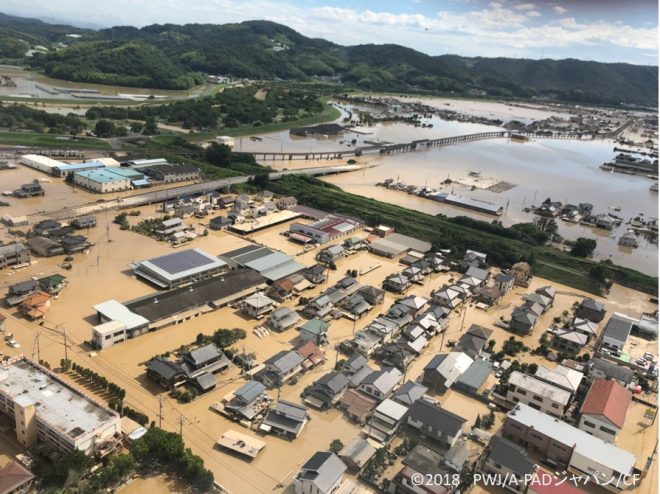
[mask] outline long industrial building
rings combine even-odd
[[[19,163],[24,165],[43,172],[49,174],[53,175],[55,168],[64,164],[64,163],[45,156],[32,154],[27,154],[22,156]]]
[[[254,270],[248,269],[238,269],[217,277],[206,279],[190,285],[165,292],[157,292],[126,303],[121,303],[115,300],[109,300],[93,306],[97,314],[98,325],[92,327],[92,341],[95,347],[101,349],[172,324],[176,324],[230,304],[267,287],[266,279]]]
[[[303,271],[306,267],[296,261],[289,255],[259,245],[253,244],[223,254],[218,256],[223,260],[231,267],[240,267],[251,268],[258,272],[269,281],[275,281]]]
[[[150,182],[146,180],[144,174],[134,170],[126,168],[113,167],[111,168],[106,168],[78,171],[73,174],[73,182],[77,185],[95,192],[103,193],[114,192],[149,186]]]
[[[114,412],[57,377],[54,373],[21,354],[0,364],[0,412],[8,417],[15,427],[17,441],[27,449],[40,444],[46,444],[60,451],[67,452],[77,449],[88,455],[102,455],[113,450],[121,439],[120,417]]]
[[[352,218],[341,216],[329,215],[329,216],[309,224],[297,223],[290,224],[290,239],[303,243],[313,242],[314,243],[323,244],[338,238],[346,236],[361,229],[364,225],[360,222]]]
[[[141,261],[131,266],[135,275],[161,288],[168,289],[174,288],[184,284],[207,278],[227,270],[227,263],[212,255],[200,249],[195,248],[181,251]]]
[[[483,213],[499,216],[503,214],[504,208],[495,204],[488,202],[448,193],[442,192],[428,196],[430,199],[463,208],[472,210]]]

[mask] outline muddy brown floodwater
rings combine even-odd
[[[13,355],[22,352],[46,360],[56,367],[65,354],[63,331],[67,332],[67,355],[76,363],[91,368],[127,390],[127,406],[140,410],[158,422],[159,398],[164,401],[162,423],[165,429],[178,432],[183,417],[183,436],[187,446],[203,458],[218,482],[234,493],[270,493],[288,485],[300,466],[316,451],[327,449],[335,438],[347,443],[359,434],[359,427],[349,422],[337,411],[310,411],[311,419],[301,436],[292,442],[268,435],[260,437],[267,445],[255,460],[248,462],[216,449],[215,442],[223,432],[233,428],[251,435],[256,435],[210,410],[210,406],[247,381],[234,367],[219,376],[217,388],[187,404],[178,404],[146,377],[144,363],[154,356],[193,342],[198,333],[211,334],[217,329],[239,327],[246,330],[248,336],[237,345],[237,349],[256,353],[261,362],[281,350],[291,348],[297,337],[295,328],[259,339],[251,330],[264,322],[246,318],[240,311],[227,307],[122,343],[92,355],[84,342],[90,339],[94,304],[110,299],[126,301],[152,293],[155,289],[132,277],[128,267],[130,262],[172,252],[170,245],[127,231],[121,231],[112,221],[114,213],[98,215],[98,226],[82,233],[96,244],[88,252],[74,255],[72,270],[64,271],[59,266],[63,258],[36,258],[30,267],[0,271],[0,288],[30,278],[59,272],[67,277],[69,284],[53,303],[43,326],[25,320],[14,310],[2,309],[8,317],[7,327],[21,345],[21,349],[3,348],[4,354]],[[498,349],[510,334],[492,325],[501,317],[509,314],[526,293],[549,283],[559,290],[553,309],[542,316],[533,334],[522,339],[531,348],[537,346],[541,334],[551,323],[553,318],[569,308],[586,294],[536,277],[528,289],[515,288],[495,307],[485,312],[469,305],[462,314],[452,314],[444,340],[455,339],[474,322],[491,328]],[[229,233],[211,231],[208,236],[200,236],[190,245],[217,255],[255,241],[295,256],[304,265],[313,265],[316,250],[306,252],[282,235],[289,225],[283,224],[242,238]],[[295,385],[285,385],[280,392],[280,398],[300,403],[300,392],[332,368],[339,357],[334,345],[349,338],[392,304],[398,298],[388,293],[382,306],[377,307],[356,324],[346,319],[332,321],[325,363],[301,376]],[[314,296],[344,276],[347,270],[356,269],[366,274],[359,276],[360,283],[378,286],[387,275],[403,268],[398,261],[360,252],[337,262],[337,271],[331,271],[328,284],[312,290],[304,296]],[[57,179],[45,184],[47,196],[25,201],[10,199],[12,206],[6,211],[13,215],[26,214],[95,201],[99,196],[73,190]],[[601,298],[609,312],[621,311],[633,316],[657,309],[644,294],[615,286],[606,300]],[[487,405],[451,390],[436,398],[445,407],[473,423],[478,414],[488,413]],[[658,423],[651,427],[632,432],[637,440],[625,446],[635,450],[641,463],[652,452]],[[425,364],[437,353],[442,351],[443,337],[436,337],[407,370],[409,380],[419,377]],[[174,488],[163,476],[135,481],[123,492],[169,492]],[[40,174],[22,167],[17,170],[0,172],[3,189],[15,187]],[[454,273],[431,275],[422,285],[413,287],[408,293],[428,297],[430,292],[458,275]],[[158,216],[155,205],[137,208],[141,216],[128,218],[134,224],[141,219]],[[522,361],[555,366],[539,357],[526,354],[515,357]],[[343,176],[362,187],[368,171]],[[192,218],[184,220],[200,232],[204,229],[203,222]],[[404,194],[390,197],[392,201],[423,201]],[[14,453],[11,447],[0,450],[0,458],[6,459]],[[638,492],[648,492],[650,482],[645,480]],[[497,413],[497,425],[503,421],[505,415]],[[8,239],[8,232],[3,228],[1,238]],[[421,159],[416,153],[404,159]],[[296,300],[285,303],[292,308]],[[531,143],[532,148],[546,145]],[[32,223],[40,216],[31,216]],[[423,166],[433,166],[429,160]],[[341,184],[349,190],[351,184]],[[381,191],[372,186],[368,190]],[[415,167],[411,164],[399,168]]]
[[[594,214],[612,212],[623,219],[622,224],[611,231],[557,220],[559,234],[570,240],[585,236],[597,240],[596,258],[609,259],[618,264],[653,275],[658,271],[658,244],[638,236],[639,247],[635,249],[618,245],[619,238],[629,228],[628,221],[639,215],[645,218],[658,218],[658,195],[650,190],[652,181],[644,177],[605,172],[599,169],[600,164],[614,157],[612,141],[541,140],[522,143],[508,142],[504,140],[490,140],[389,156],[365,156],[357,159],[358,164],[378,165],[358,172],[329,176],[323,179],[352,193],[432,214],[443,214],[447,216],[467,216],[489,222],[496,220],[507,226],[517,223],[534,221],[536,215],[522,211],[526,207],[538,205],[547,198],[569,204],[590,203],[594,205]],[[386,179],[400,180],[410,185],[427,186],[437,190],[494,203],[504,208],[502,216],[489,215],[440,203],[403,192],[375,186]],[[471,171],[478,171],[484,176],[516,185],[511,189],[500,192],[473,188],[455,183],[443,185],[444,179],[464,177]],[[298,167],[328,166],[328,160],[308,161],[268,161],[263,163],[277,169],[294,169]]]

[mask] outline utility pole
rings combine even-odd
[[[32,358],[34,361],[35,353],[37,356],[37,362],[41,361],[40,357],[40,353],[39,338],[40,333],[38,330],[35,335],[35,338],[33,346]]]
[[[182,414],[179,419],[179,422],[180,430],[179,434],[182,438],[182,432],[183,430],[184,418]]]
[[[461,322],[461,326],[460,331],[462,333],[464,326],[465,318],[467,311],[467,304],[465,301],[464,306],[464,308],[463,317]]]
[[[64,347],[65,361],[68,361],[68,352],[67,337],[66,328],[64,328]]]
[[[161,395],[159,398],[159,428],[162,428],[162,418],[163,400]]]

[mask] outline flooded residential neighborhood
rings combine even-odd
[[[73,7],[64,2],[13,3],[0,14],[0,493],[353,494],[658,494],[658,88],[656,4],[635,0],[622,5],[503,1],[371,3],[361,0],[350,5],[263,2],[257,5],[173,0],[157,7],[119,1]]]

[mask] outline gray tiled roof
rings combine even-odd
[[[624,382],[628,383],[632,381],[634,376],[634,372],[632,369],[622,366],[616,364],[600,358],[596,358],[589,362],[589,367],[597,370],[603,373],[608,377]]]
[[[271,364],[283,373],[287,373],[292,369],[301,364],[304,360],[302,356],[293,350],[282,350],[264,362],[267,364]]]
[[[148,369],[150,372],[157,374],[166,380],[170,380],[176,376],[184,373],[184,369],[180,365],[175,362],[160,358],[156,358],[149,362]]]
[[[407,406],[411,405],[416,401],[421,398],[428,389],[427,387],[409,380],[404,383],[395,393],[392,399]]]
[[[532,473],[535,468],[535,463],[527,458],[527,454],[525,450],[519,446],[499,436],[494,436],[490,442],[488,458],[506,467],[520,476],[524,476]]]
[[[330,391],[334,393],[338,393],[347,387],[349,380],[342,372],[333,371],[327,374],[326,374],[316,381],[314,384],[315,388],[317,386],[327,387]]]
[[[343,363],[343,367],[348,370],[355,372],[364,367],[368,362],[367,358],[360,354],[356,353]]]
[[[453,413],[443,409],[436,405],[424,399],[420,399],[414,403],[410,410],[410,418],[415,421],[422,422],[424,425],[451,437],[456,436],[462,429],[467,420]]]
[[[599,312],[604,310],[604,306],[602,303],[598,302],[593,299],[589,298],[585,298],[582,302],[581,304],[581,308],[585,308],[590,310],[597,311]]]
[[[200,347],[189,352],[188,356],[191,361],[198,365],[203,364],[208,361],[218,357],[222,353],[215,344],[211,343],[210,344]]]
[[[339,458],[336,454],[329,452],[317,452],[304,464],[298,476],[299,479],[303,479],[312,482],[316,487],[320,493],[326,494],[330,493],[331,489],[340,479],[347,468],[346,466]]]
[[[235,397],[239,397],[247,403],[250,403],[260,396],[266,391],[266,387],[262,383],[258,381],[253,380],[249,381],[239,388],[234,394]]]
[[[394,388],[402,376],[402,374],[399,370],[392,367],[389,367],[373,372],[362,381],[361,385],[368,385],[377,389],[382,393],[387,394]]]

